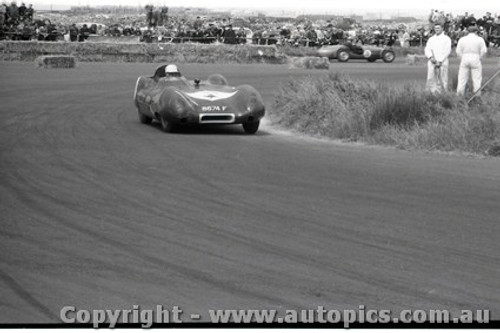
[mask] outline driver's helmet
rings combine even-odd
[[[180,77],[181,75],[181,74],[178,69],[176,65],[174,64],[170,64],[165,67],[165,73],[167,77]]]

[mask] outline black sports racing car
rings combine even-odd
[[[205,82],[198,79],[191,81],[182,76],[174,77],[168,77],[165,72],[166,64],[157,68],[154,75],[150,77],[141,76],[137,80],[134,95],[134,103],[137,108],[140,122],[148,124],[155,120],[160,122],[164,131],[172,132],[184,124],[241,124],[246,133],[253,134],[257,132],[261,120],[265,114],[265,108],[261,96],[256,89],[249,85],[242,85],[235,87],[228,85],[226,79],[220,74],[211,74]]]
[[[346,62],[350,59],[365,59],[370,62],[374,62],[378,59],[382,59],[384,62],[389,63],[393,62],[395,58],[395,52],[389,47],[381,47],[369,45],[343,44],[338,45],[330,45],[321,47],[318,52],[321,57],[327,57],[330,59],[336,59],[340,62]]]

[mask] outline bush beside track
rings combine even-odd
[[[420,86],[409,84],[402,86],[395,86],[369,81],[355,81],[346,75],[329,73],[320,77],[309,77],[302,79],[292,79],[282,85],[276,95],[274,107],[269,110],[268,114],[272,123],[310,135],[376,144],[388,145],[406,149],[414,149],[469,152],[471,153],[496,155],[500,141],[500,94],[486,93],[468,106],[465,100],[451,93],[436,95],[427,92]]]
[[[90,62],[142,62],[163,63],[167,62],[188,63],[266,63],[282,64],[287,62],[287,57],[274,46],[209,44],[189,43],[178,44],[126,43],[96,43],[86,42],[82,43],[18,41],[13,42],[3,41],[0,44],[0,60],[33,61],[40,56],[49,55],[67,55],[74,56],[77,61]]]

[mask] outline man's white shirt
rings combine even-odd
[[[481,58],[487,52],[487,48],[484,39],[480,37],[473,33],[469,33],[468,35],[461,38],[459,40],[456,51],[458,56],[462,57],[465,54],[473,54],[477,55]]]
[[[451,40],[448,36],[443,33],[439,35],[435,35],[429,38],[425,48],[425,56],[430,59],[433,55],[436,61],[441,62],[445,61],[449,56],[451,52]]]

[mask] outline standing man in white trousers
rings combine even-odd
[[[485,40],[477,35],[478,30],[476,26],[468,27],[469,34],[459,39],[456,50],[457,54],[461,59],[458,75],[457,95],[462,96],[464,95],[466,86],[470,76],[472,76],[473,90],[475,94],[480,89],[482,80],[482,68],[481,59],[487,52]]]
[[[451,38],[444,34],[443,26],[439,23],[435,23],[434,27],[435,33],[432,37],[430,37],[426,44],[425,51],[425,55],[429,60],[427,66],[427,78],[426,89],[427,89],[434,93],[446,91],[448,86],[448,69],[449,63],[448,58],[451,52]]]

